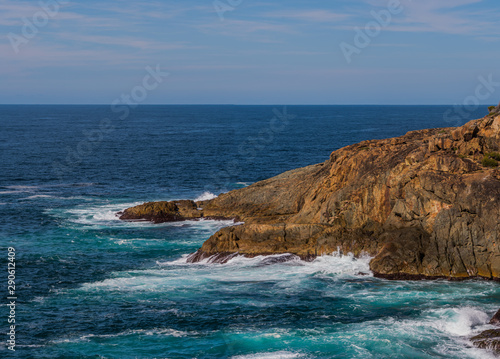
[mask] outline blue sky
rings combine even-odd
[[[366,34],[365,26],[375,21],[373,13],[388,14],[390,1],[368,0],[352,1],[318,1],[198,0],[180,0],[144,2],[124,0],[108,1],[43,1],[0,0],[0,79],[0,103],[110,104],[142,82],[147,66],[160,68],[170,74],[158,87],[148,93],[143,103],[158,104],[459,104],[474,93],[480,77],[500,80],[500,3],[496,0],[401,0],[398,12],[391,13],[389,21],[373,29],[367,45],[351,56],[351,62],[346,61],[340,44],[353,45],[357,29]],[[500,100],[500,85],[480,103],[495,104]],[[34,34],[30,33],[26,23],[33,24],[38,19]],[[41,3],[47,3],[52,11],[42,10]]]

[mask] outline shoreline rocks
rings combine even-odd
[[[172,201],[148,202],[141,205],[135,206],[127,209],[122,212],[117,213],[121,220],[136,221],[149,221],[155,223],[175,222],[189,220],[210,219],[217,220],[238,219],[236,218],[228,218],[221,216],[205,216],[203,210],[200,206],[204,202],[196,202],[189,200],[180,200],[176,201]]]
[[[481,349],[487,349],[491,350],[496,354],[500,355],[500,328],[496,329],[492,329],[484,331],[478,335],[471,338],[472,343],[477,347]],[[492,324],[500,327],[500,309],[493,317],[488,324]]]
[[[500,276],[500,172],[497,159],[500,154],[500,116],[493,115],[467,123],[462,127],[412,131],[398,138],[366,141],[336,150],[324,163],[296,169],[204,202],[182,201],[149,203],[123,211],[121,219],[163,221],[209,218],[237,219],[245,224],[221,229],[207,240],[189,260],[194,262],[216,255],[220,260],[235,253],[247,256],[290,253],[308,260],[324,254],[352,252],[356,256],[367,254],[373,257],[370,267],[376,276],[391,279],[428,279],[443,278],[456,279],[481,278],[498,280]]]
[[[478,335],[471,338],[471,340],[475,346],[481,349],[485,349],[494,351],[495,353],[500,355],[500,329],[491,329],[485,331]]]

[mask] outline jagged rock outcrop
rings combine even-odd
[[[198,208],[195,202],[187,200],[176,201],[168,202],[164,201],[158,202],[149,202],[142,205],[129,208],[119,214],[121,219],[126,220],[147,220],[156,223],[168,222],[185,220],[189,218],[198,218],[202,216],[202,212]]]
[[[490,324],[500,326],[500,310],[498,310],[494,316],[492,318],[489,323]]]
[[[154,211],[156,218],[176,218],[172,211],[182,218],[237,218],[245,224],[222,229],[207,240],[198,252],[189,258],[194,262],[217,254],[220,261],[227,255],[237,253],[249,256],[263,254],[292,253],[306,259],[339,251],[359,254],[366,253],[374,257],[370,265],[376,275],[388,278],[462,278],[481,277],[491,279],[500,279],[500,172],[495,159],[500,151],[500,116],[491,115],[482,119],[472,121],[461,127],[412,131],[398,138],[366,141],[334,151],[326,162],[291,171],[242,189],[223,194],[213,200],[191,204],[188,210],[173,210],[166,204],[165,216]],[[145,204],[125,211],[122,219],[152,218]]]
[[[471,338],[471,340],[476,347],[483,349],[488,349],[493,350],[496,354],[500,354],[500,329],[490,329],[483,332]],[[493,317],[488,324],[491,324],[499,326],[500,324],[500,309]]]
[[[476,336],[472,337],[471,340],[476,347],[483,349],[488,349],[492,350],[498,354],[500,354],[500,329],[492,329],[485,331]]]
[[[489,107],[490,115],[496,115],[500,114],[500,102],[497,106],[493,106]]]
[[[176,201],[171,201],[149,202],[130,208],[118,213],[120,219],[132,221],[137,220],[143,220],[150,221],[154,223],[161,223],[200,219],[213,219],[217,220],[232,219],[238,219],[234,216],[226,217],[218,215],[204,215],[207,213],[199,206],[203,206],[204,202],[195,202],[191,200],[180,200]]]

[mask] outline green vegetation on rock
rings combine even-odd
[[[486,155],[491,158],[497,161],[500,161],[500,153],[496,152],[490,152],[492,153],[487,153]]]
[[[483,166],[486,167],[497,167],[499,163],[498,162],[500,159],[500,154],[495,152],[491,152],[493,153],[486,153],[483,158],[482,163]]]

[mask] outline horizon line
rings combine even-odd
[[[236,104],[226,103],[214,104],[192,103],[182,104],[157,103],[153,104],[139,104],[135,107],[152,106],[466,106],[462,104],[424,104],[426,103],[418,104],[384,104],[374,103],[372,104],[368,103],[362,104],[358,103],[336,104],[286,104],[282,103],[272,104]],[[111,106],[111,104],[103,103],[30,103],[0,103],[0,106]],[[483,106],[492,106],[487,103],[485,104],[479,104],[478,107]],[[127,106],[125,103],[123,106]]]

